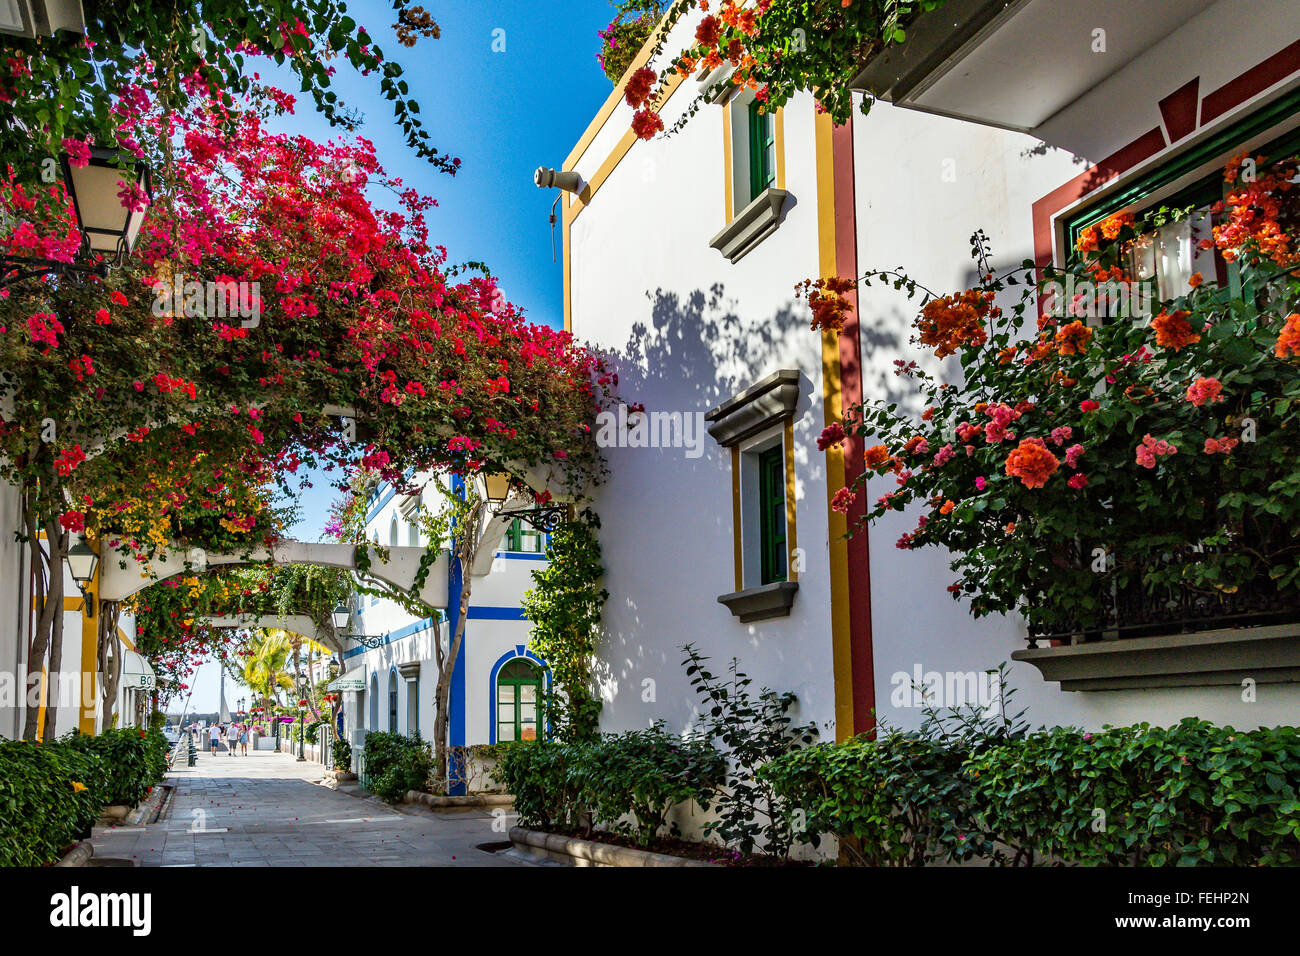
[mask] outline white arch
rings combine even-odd
[[[121,555],[105,547],[101,553],[99,594],[102,600],[120,601],[156,582],[179,574],[226,566],[266,564],[283,565],[306,564],[357,570],[356,553],[362,546],[350,544],[283,541],[270,550],[263,548],[252,549],[246,554],[209,554],[197,548],[187,552],[175,550],[136,567],[122,567],[126,562]],[[384,562],[375,548],[366,545],[371,560],[366,575],[410,592],[426,549],[399,546],[385,549],[390,557]],[[416,596],[431,607],[446,608],[449,600],[448,585],[449,562],[446,553],[440,553],[431,564],[423,585]]]
[[[306,615],[280,615],[272,613],[263,615],[247,613],[243,614],[208,618],[208,625],[219,628],[279,629],[294,633],[328,646],[334,653],[342,653],[344,649],[340,640],[326,629],[319,629],[313,619]]]

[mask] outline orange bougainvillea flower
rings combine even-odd
[[[1093,330],[1077,320],[1061,328],[1055,336],[1055,344],[1058,352],[1062,355],[1071,355],[1084,353],[1093,334]]]
[[[1100,231],[1097,226],[1089,226],[1081,231],[1076,242],[1076,250],[1081,253],[1085,253],[1093,251],[1099,247],[1101,239]]]
[[[1100,223],[1100,231],[1106,239],[1111,240],[1116,239],[1124,227],[1133,225],[1135,218],[1131,212],[1122,212],[1109,217]]]
[[[889,460],[890,456],[885,445],[876,445],[865,450],[864,455],[864,463],[867,468],[876,468],[882,465]]]
[[[1002,311],[992,305],[993,293],[976,290],[968,290],[958,295],[938,297],[925,304],[916,323],[921,343],[935,348],[936,357],[943,358],[968,345],[981,346],[988,338],[983,322],[988,318],[996,318]]]
[[[1191,314],[1185,310],[1179,310],[1172,313],[1162,312],[1152,320],[1151,325],[1156,334],[1157,345],[1178,351],[1190,344],[1200,341],[1201,336],[1193,330],[1186,318]]]
[[[955,503],[947,499],[939,510],[941,514],[946,515],[952,512],[955,507]]]
[[[1275,352],[1276,357],[1283,358],[1300,355],[1300,314],[1292,313],[1286,319],[1282,330],[1276,343]]]
[[[1188,283],[1191,288],[1198,288],[1204,281],[1201,272],[1197,271],[1189,278]]]
[[[1198,378],[1189,386],[1186,392],[1186,397],[1189,402],[1198,407],[1222,400],[1221,395],[1222,385],[1216,378]]]
[[[845,294],[856,289],[856,281],[852,279],[835,277],[813,280],[806,280],[796,287],[796,297],[806,294],[813,316],[811,327],[812,331],[841,331],[846,318],[852,310],[852,303]]]
[[[1032,489],[1042,487],[1059,466],[1059,461],[1050,451],[1040,438],[1029,438],[1023,440],[1018,447],[1011,452],[1005,463],[1005,473],[1009,476],[1019,478],[1025,486]]]

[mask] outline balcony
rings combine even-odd
[[[1147,590],[1139,579],[1117,588],[1102,576],[1096,589],[1102,612],[1087,620],[1069,620],[1050,627],[1029,628],[1029,649],[1013,653],[1013,659],[1034,664],[1048,681],[1059,681],[1063,690],[1110,690],[1178,686],[1241,685],[1245,681],[1272,683],[1300,681],[1300,596],[1293,591],[1279,592],[1266,577],[1229,592],[1170,586]],[[1183,554],[1166,558],[1161,571],[1183,569],[1205,554],[1190,548]]]
[[[1070,0],[951,0],[936,10],[919,15],[907,28],[907,42],[891,47],[867,61],[851,86],[895,105],[1017,131],[1030,132],[1214,4],[1216,0]],[[1105,30],[1105,54],[1092,50],[1097,29]]]

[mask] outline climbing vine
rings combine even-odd
[[[548,566],[533,573],[535,586],[526,592],[521,605],[533,625],[529,646],[548,663],[555,686],[548,715],[554,736],[568,740],[594,735],[601,706],[591,687],[591,665],[604,604],[609,592],[599,585],[604,571],[597,532],[601,524],[597,515],[588,508],[552,535],[546,554]]]

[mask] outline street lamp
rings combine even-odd
[[[345,604],[340,603],[332,610],[332,618],[334,627],[337,632],[342,633],[346,632],[350,623],[351,613]]]
[[[94,578],[99,560],[98,552],[87,545],[83,537],[78,537],[77,541],[67,552],[66,559],[72,578],[82,593],[87,617],[94,617],[93,603],[86,598],[86,589]]]
[[[509,494],[511,478],[508,473],[497,473],[489,474],[479,473],[477,477],[477,484],[480,497],[486,501],[491,512],[498,512],[502,508]]]
[[[91,251],[127,255],[133,249],[148,208],[147,201],[138,209],[130,209],[122,204],[122,194],[129,193],[152,199],[152,183],[148,167],[141,162],[128,169],[119,168],[120,151],[92,146],[88,163],[84,166],[72,166],[66,152],[62,157],[64,177],[82,231],[86,236]]]
[[[331,679],[337,678],[341,669],[339,661],[337,657],[332,656],[328,664],[328,668]]]
[[[307,701],[300,699],[299,704],[300,720],[299,753],[297,759],[298,762],[305,762],[305,716],[307,709]]]

